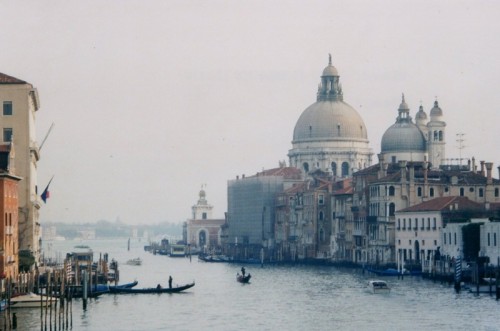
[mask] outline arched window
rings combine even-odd
[[[430,197],[434,197],[434,188],[431,187],[429,191],[429,195]]]
[[[460,189],[460,196],[464,196],[464,189],[462,186]]]
[[[346,177],[349,176],[349,163],[345,162],[343,162],[342,165],[342,177]]]
[[[309,171],[309,164],[306,162],[304,162],[303,165],[304,172],[308,173]]]
[[[394,203],[390,203],[389,206],[389,216],[395,216],[395,205]]]
[[[337,176],[337,164],[334,162],[331,163],[331,168],[333,175],[333,176]]]
[[[484,193],[483,188],[479,188],[479,193],[478,191],[479,197],[483,197],[484,195]]]
[[[436,141],[438,140],[438,131],[435,131],[433,132],[434,138],[433,140]]]
[[[422,195],[422,189],[423,188],[419,187],[417,189],[417,194],[420,198]]]
[[[394,186],[390,186],[389,189],[389,196],[394,196],[395,194],[395,190]]]
[[[443,141],[443,131],[439,131],[439,141]]]
[[[319,214],[319,220],[321,220],[321,222],[324,218],[324,216],[323,211],[320,211]]]

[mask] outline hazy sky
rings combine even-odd
[[[37,114],[37,136],[41,143],[52,122],[56,125],[43,147],[38,165],[38,183],[40,192],[54,174],[50,198],[41,210],[41,221],[92,222],[102,219],[132,223],[180,222],[189,218],[202,184],[206,184],[207,199],[214,207],[214,217],[223,217],[227,204],[227,181],[241,174],[252,175],[261,170],[277,167],[280,160],[287,160],[295,124],[302,111],[315,102],[318,83],[330,52],[341,77],[345,101],[354,107],[364,119],[375,161],[383,133],[395,120],[403,92],[413,117],[421,103],[428,114],[437,96],[446,120],[447,157],[459,157],[455,134],[465,132],[465,147],[461,156],[494,162],[496,179],[500,158],[498,151],[500,55],[500,2],[493,1],[171,1],[1,1],[0,72],[31,82],[39,91],[41,107]]]

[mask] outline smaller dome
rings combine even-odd
[[[381,147],[383,153],[392,152],[426,152],[426,145],[424,135],[416,125],[410,122],[403,122],[401,123],[397,123],[391,126],[384,134],[382,138]]]
[[[416,115],[416,119],[417,121],[420,120],[427,120],[427,115],[423,109],[423,108],[422,104],[419,108],[419,110]]]
[[[399,110],[409,110],[409,106],[408,105],[405,101],[405,98],[403,93],[402,97],[402,101],[399,107]]]
[[[332,58],[330,53],[329,56],[329,62],[327,67],[323,70],[322,77],[329,76],[339,76],[337,69],[332,65]]]
[[[332,65],[328,65],[323,71],[322,76],[339,76],[337,69]]]
[[[443,113],[441,109],[438,104],[438,103],[437,99],[434,103],[434,107],[431,109],[430,114],[431,118],[436,117],[442,117],[443,115]]]

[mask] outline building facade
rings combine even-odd
[[[275,195],[301,181],[301,171],[296,168],[282,165],[278,168],[266,170],[249,177],[244,176],[228,181],[228,199],[227,226],[224,234],[227,254],[241,258],[260,258],[262,249],[266,252],[266,257],[274,256],[275,234],[274,230],[275,216]]]
[[[36,139],[35,123],[36,113],[40,107],[40,103],[37,89],[31,84],[16,78],[0,73],[0,103],[3,107],[1,121],[3,143],[13,142],[16,152],[16,175],[23,179],[19,184],[19,249],[30,253],[35,257],[35,261],[39,261],[41,246],[39,212],[41,202],[37,190],[37,163],[39,159],[39,149]]]
[[[222,231],[221,226],[225,223],[225,219],[216,219],[212,218],[212,214],[213,206],[209,204],[206,199],[206,191],[202,188],[199,193],[199,198],[196,204],[192,206],[192,218],[186,221],[185,225],[187,237],[186,243],[192,248],[197,248],[201,251],[207,252],[208,251],[219,250],[222,244],[221,239]]]
[[[14,175],[15,171],[14,162],[14,149],[12,143],[7,144],[0,144],[0,215],[2,215],[2,223],[0,226],[0,277],[13,280],[17,278],[19,267],[19,251],[18,228],[18,209],[19,205],[18,198],[18,186],[21,179]]]

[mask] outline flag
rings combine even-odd
[[[45,204],[46,202],[46,200],[50,197],[49,186],[53,178],[54,177],[52,177],[47,186],[43,192],[41,196],[41,200],[42,199]]]

